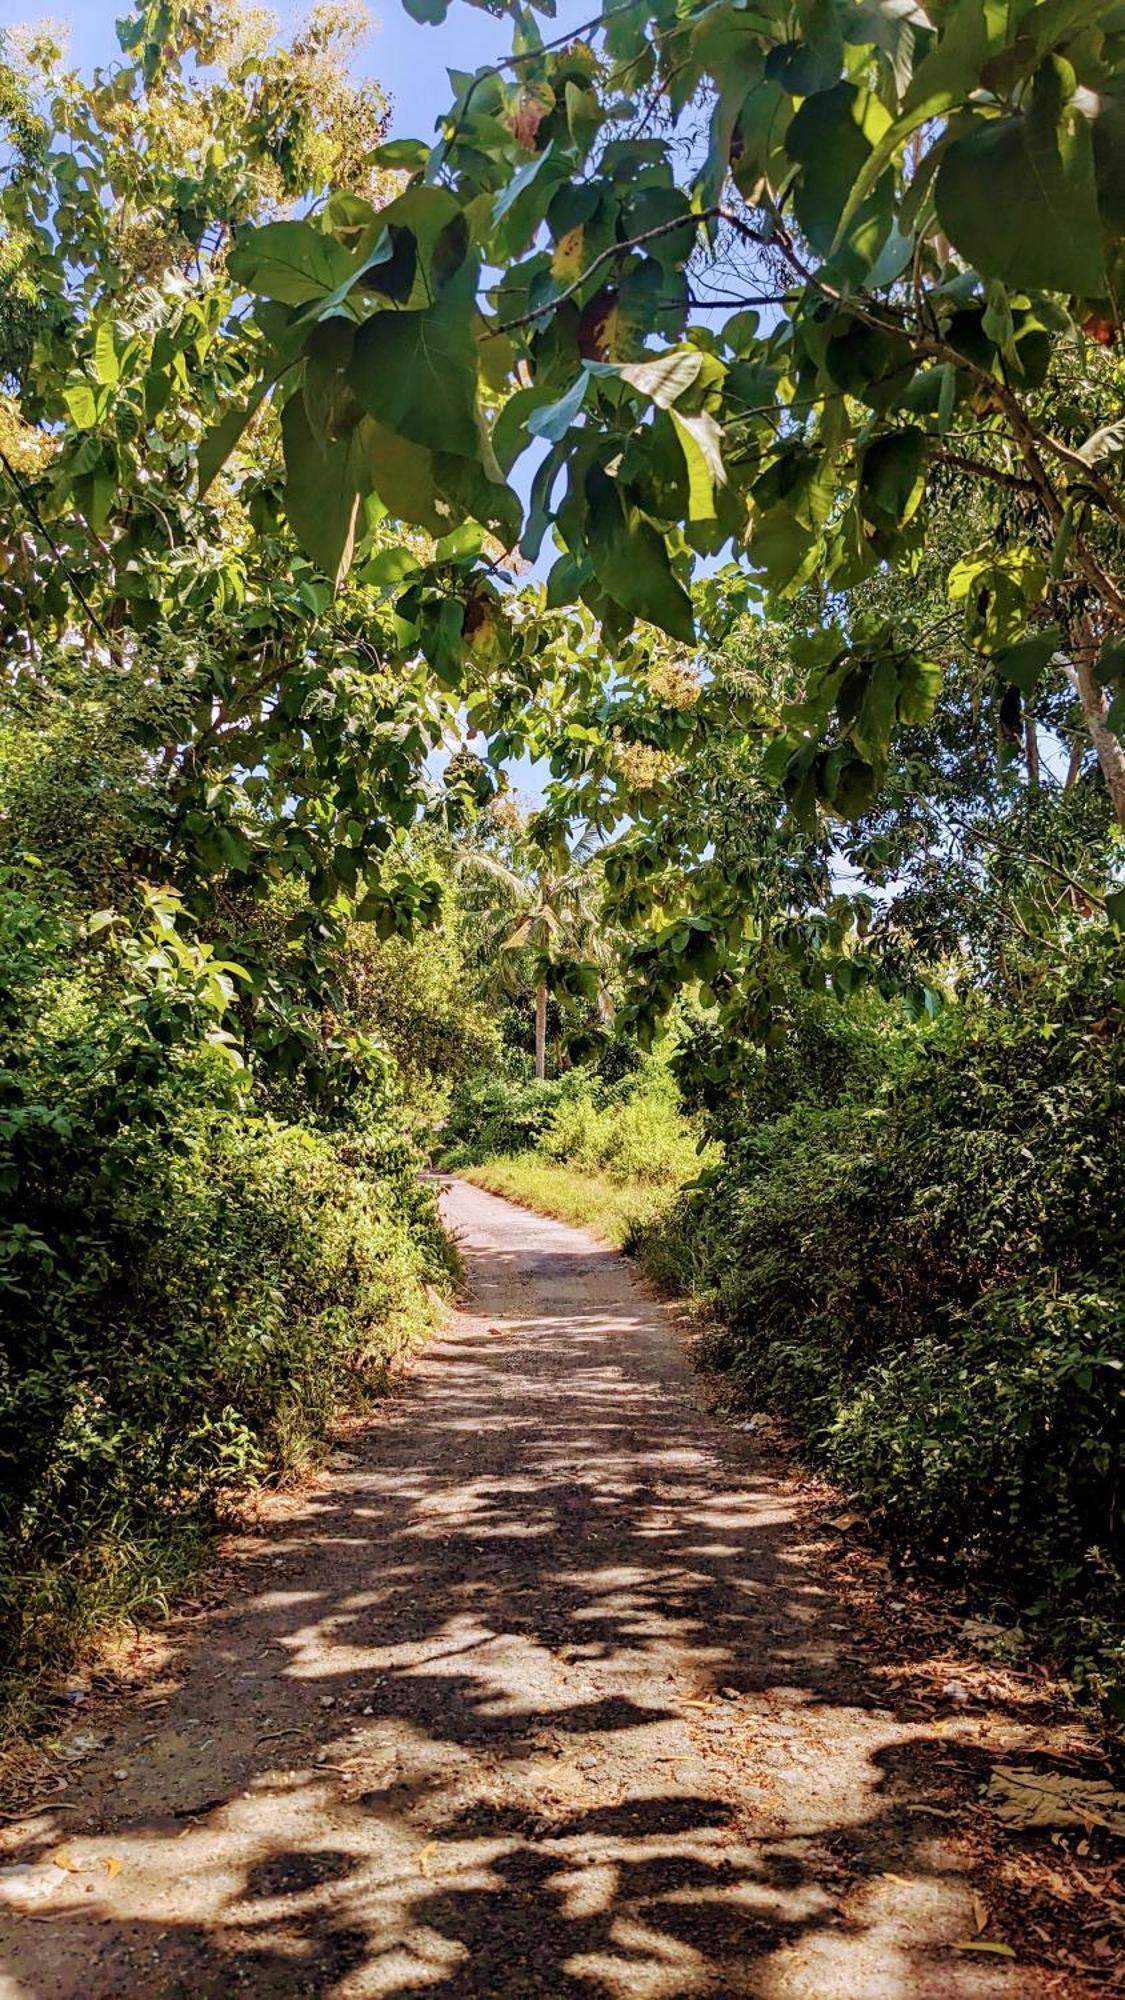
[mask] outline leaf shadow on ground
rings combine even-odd
[[[163,1707],[128,1701],[74,1791],[80,1812],[36,1821],[10,1859],[40,1860],[64,1833],[80,1866],[43,1922],[5,1921],[0,1936],[18,1996],[349,1994],[398,1996],[799,1995],[977,1995],[1014,1989],[1002,1970],[957,1956],[969,1894],[939,1819],[951,1743],[889,1711],[887,1687],[852,1632],[785,1487],[752,1442],[701,1410],[684,1353],[618,1258],[572,1232],[527,1216],[512,1245],[470,1245],[471,1304],[375,1426],[349,1443],[344,1465],[235,1548],[239,1580],[222,1605],[174,1626]],[[123,1863],[111,1881],[97,1871],[107,1853]]]

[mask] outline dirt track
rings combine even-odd
[[[0,1914],[0,1993],[8,2000],[287,1995],[377,1996],[769,1996],[769,2000],[1041,1995],[1062,1990],[1013,1964],[954,1949],[976,1933],[967,1859],[937,1804],[951,1738],[892,1711],[880,1663],[858,1642],[783,1473],[764,1469],[754,1438],[708,1415],[671,1320],[640,1291],[625,1262],[583,1234],[458,1183],[444,1197],[466,1259],[469,1298],[393,1400],[316,1486],[234,1547],[235,1578],[218,1605],[174,1622],[158,1676],[102,1713],[92,1701],[70,1728],[99,1735],[58,1810],[7,1828],[2,1861],[36,1864],[66,1843],[46,1898]]]

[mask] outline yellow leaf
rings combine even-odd
[[[416,1856],[419,1871],[425,1875],[429,1875],[429,1860],[438,1850],[438,1843],[432,1840],[424,1844]]]
[[[112,1879],[121,1873],[124,1865],[121,1859],[116,1856],[104,1856],[103,1865],[109,1878]]]
[[[67,1847],[60,1847],[51,1853],[48,1859],[57,1868],[66,1872],[81,1872],[83,1864],[75,1859]]]
[[[994,1955],[1012,1958],[1016,1956],[1014,1949],[1005,1943],[980,1939],[955,1942],[952,1948],[961,1951],[990,1953]]]
[[[883,1871],[880,1878],[885,1881],[893,1883],[900,1886],[909,1887],[915,1886],[908,1879],[890,1871]]]
[[[862,1523],[864,1516],[854,1512],[849,1512],[830,1519],[827,1525],[842,1532]]]
[[[552,259],[551,270],[553,276],[564,281],[572,281],[579,276],[583,268],[584,235],[583,226],[579,225],[565,233],[556,243]]]

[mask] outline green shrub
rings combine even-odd
[[[716,1349],[745,1397],[778,1408],[902,1541],[949,1562],[1041,1621],[1091,1688],[1125,1696],[1125,1554],[1120,1523],[1125,1442],[1125,1259],[1116,1220],[1125,1173],[1125,1085],[1122,1068],[1123,948],[1107,928],[1090,926],[1064,967],[1010,1005],[983,999],[887,1051],[881,1084],[861,1062],[852,1094],[807,1077],[808,1098],[754,1124],[728,1111],[725,1159],[654,1228],[637,1230],[634,1246],[662,1285],[705,1295],[717,1310]]]
[[[595,1070],[575,1068],[556,1079],[541,1081],[478,1076],[457,1090],[442,1137],[444,1163],[453,1167],[537,1151],[547,1160],[593,1171],[619,1183],[638,1182],[667,1186],[693,1179],[701,1169],[699,1122],[685,1117],[676,1083],[667,1063],[650,1057],[608,1080]]]
[[[221,1489],[298,1465],[322,1436],[336,1408],[381,1386],[391,1358],[422,1330],[428,1314],[422,1280],[441,1276],[447,1254],[429,1195],[389,1113],[366,1100],[363,1121],[332,1133],[263,1116],[224,1026],[234,973],[193,940],[174,897],[149,893],[139,924],[107,924],[92,938],[57,895],[9,875],[0,885],[0,1299],[6,1326],[0,1380],[0,1673],[60,1655],[82,1627],[160,1596]]]
[[[453,1168],[495,1156],[515,1154],[537,1147],[559,1105],[580,1095],[585,1086],[582,1072],[572,1071],[557,1079],[511,1078],[489,1073],[475,1075],[462,1082],[453,1094],[448,1116],[440,1132],[442,1162]]]
[[[591,1095],[576,1095],[561,1101],[553,1111],[540,1140],[540,1149],[547,1158],[607,1175],[612,1181],[675,1185],[694,1178],[702,1167],[697,1127],[685,1118],[673,1080],[668,1073],[652,1064],[639,1074],[599,1093],[600,1101]]]

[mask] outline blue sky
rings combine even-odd
[[[458,0],[454,0],[445,23],[438,27],[419,25],[411,20],[398,0],[391,0],[380,15],[372,5],[375,25],[357,66],[379,80],[391,96],[393,105],[393,136],[431,138],[436,118],[451,102],[446,68],[472,70],[505,54],[510,47],[510,25]],[[32,0],[0,0],[0,29],[46,17],[69,26],[71,61],[84,71],[113,60],[118,53],[114,21],[127,11],[127,0],[46,0],[39,6]],[[560,0],[556,20],[543,23],[548,40],[598,11],[578,0]],[[274,4],[284,27],[291,27],[309,10],[305,7]]]

